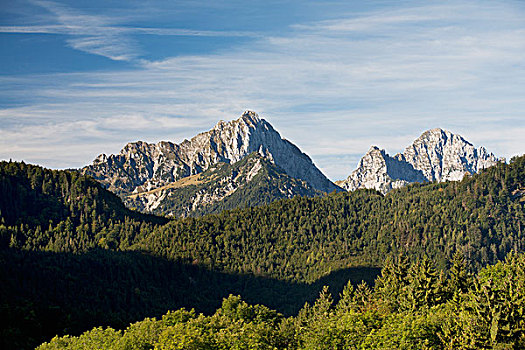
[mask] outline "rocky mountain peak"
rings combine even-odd
[[[322,174],[307,155],[303,153],[292,143],[282,138],[278,132],[266,121],[251,111],[245,111],[241,117],[229,122],[220,121],[210,130],[199,134],[178,144],[166,141],[151,144],[141,141],[129,143],[116,155],[100,155],[92,164],[83,168],[82,172],[93,176],[114,192],[121,195],[151,190],[189,176],[201,173],[217,163],[236,163],[251,153],[257,152],[284,170],[289,176],[305,181],[316,190],[330,192],[338,188]]]
[[[335,183],[348,190],[354,190],[360,188],[374,188],[385,194],[392,189],[414,182],[437,181],[450,181],[461,180],[465,174],[472,174],[495,164],[499,160],[493,154],[488,152],[482,147],[477,149],[461,136],[439,128],[434,128],[424,132],[409,146],[403,152],[392,157],[373,145],[361,160],[357,169],[345,180]]]
[[[250,123],[254,125],[258,124],[262,121],[259,117],[259,116],[256,112],[248,110],[246,110],[243,114],[239,119],[239,120],[243,120],[247,123]]]
[[[356,170],[345,180],[336,182],[336,184],[345,189],[351,191],[362,188],[376,189],[384,194],[395,188],[398,188],[412,182],[422,182],[426,180],[423,175],[409,164],[395,157],[389,156],[384,149],[381,149],[376,146],[372,146],[366,154],[362,157]]]
[[[405,150],[402,155],[404,160],[411,164],[417,169],[421,170],[426,178],[430,181],[454,181],[461,180],[465,174],[472,174],[478,172],[486,167],[494,165],[498,160],[493,154],[489,154],[484,148],[477,149],[469,142],[461,136],[442,129],[433,129],[425,132],[410,145]]]
[[[267,122],[259,117],[257,113],[248,110],[243,113],[241,117],[235,120],[229,122],[221,120],[216,124],[213,130],[222,130],[230,128],[246,129],[255,129],[262,126],[266,126]]]
[[[449,137],[454,134],[451,133],[451,132],[441,128],[435,128],[424,131],[417,139],[424,139],[430,137],[440,137],[445,138]]]

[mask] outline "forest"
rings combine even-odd
[[[93,179],[73,171],[57,171],[17,162],[0,162],[0,277],[1,315],[11,323],[1,331],[3,348],[31,348],[57,335],[70,337],[54,339],[47,347],[77,342],[75,337],[91,327],[102,326],[79,336],[85,340],[98,338],[120,344],[141,329],[151,328],[150,349],[166,333],[173,339],[191,339],[197,343],[182,348],[244,348],[239,345],[220,343],[217,333],[233,332],[258,339],[264,334],[283,342],[267,348],[316,348],[315,344],[326,344],[334,336],[334,348],[348,348],[338,343],[337,330],[360,347],[381,347],[377,341],[395,341],[393,334],[408,326],[407,334],[418,334],[412,327],[420,327],[421,331],[448,325],[442,339],[418,338],[413,348],[456,348],[455,343],[467,347],[522,346],[522,323],[500,323],[499,318],[519,317],[523,290],[516,278],[505,287],[503,281],[521,268],[524,258],[509,253],[522,251],[525,246],[525,157],[515,157],[507,164],[501,163],[458,182],[415,184],[383,195],[371,190],[329,194],[323,197],[283,199],[263,206],[229,210],[196,218],[171,219],[139,213],[125,208],[118,197],[107,191]],[[464,286],[452,287],[454,266],[458,259],[464,262],[469,282]],[[502,304],[480,311],[474,307],[475,298],[500,298]],[[324,334],[325,340],[313,339],[323,333],[317,328],[328,323],[335,334]],[[430,282],[415,278],[422,268],[428,270]],[[504,314],[502,305],[517,305],[512,317]],[[391,272],[402,267],[398,259],[406,259],[413,264],[401,272]],[[321,322],[315,310],[323,304],[329,304]],[[328,285],[337,303],[332,301],[326,290],[315,300],[323,285]],[[464,327],[479,327],[471,330],[472,338],[461,339]],[[471,318],[484,312],[492,313],[477,324]],[[415,296],[413,289],[428,282],[432,285]],[[247,319],[231,314],[232,308],[250,315]],[[485,340],[477,337],[488,325],[490,331]],[[383,336],[372,339],[358,338],[371,332]],[[346,329],[362,323],[362,331]],[[150,317],[123,330],[125,325]],[[513,336],[499,336],[504,330]],[[386,299],[385,293],[397,294]],[[511,288],[503,293],[497,288]]]
[[[36,348],[41,350],[64,349],[350,349],[521,349],[525,347],[524,319],[525,297],[525,255],[509,255],[506,261],[483,269],[476,276],[468,272],[467,264],[460,254],[455,254],[447,277],[437,271],[432,261],[425,259],[409,264],[403,255],[386,263],[373,288],[364,283],[355,286],[348,282],[336,302],[327,287],[323,288],[313,304],[306,303],[296,316],[287,318],[266,306],[246,304],[240,297],[231,295],[224,299],[220,308],[208,316],[184,309],[168,312],[160,318],[148,318],[130,325],[125,330],[97,327],[77,337],[56,337]]]

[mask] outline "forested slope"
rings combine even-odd
[[[499,164],[460,182],[433,183],[424,185],[412,185],[392,192],[385,196],[370,190],[361,190],[349,193],[337,193],[321,198],[297,198],[275,202],[264,207],[229,211],[201,218],[173,221],[148,233],[137,245],[142,248],[170,258],[176,258],[238,273],[256,273],[283,279],[312,281],[333,270],[350,266],[379,266],[386,256],[394,256],[402,252],[412,257],[431,256],[442,269],[455,252],[463,253],[475,268],[503,259],[508,252],[525,248],[525,200],[525,157],[513,159],[510,165]]]
[[[410,264],[402,255],[395,261],[387,261],[373,289],[363,284],[354,287],[350,282],[335,301],[327,288],[323,289],[315,303],[305,305],[295,317],[286,318],[275,311],[261,305],[251,306],[234,295],[225,298],[220,308],[210,317],[183,309],[169,312],[159,319],[148,319],[132,324],[123,331],[100,327],[88,331],[77,337],[58,337],[40,346],[39,350],[104,348],[112,349],[317,349],[523,349],[525,344],[525,259],[523,255],[509,256],[506,261],[484,269],[476,275],[469,273],[465,260],[458,254],[453,257],[449,275],[439,274],[431,260],[424,259]]]
[[[500,260],[511,250],[521,250],[525,245],[524,229],[525,157],[520,157],[507,164],[499,164],[462,181],[408,186],[383,196],[376,191],[364,190],[313,198],[303,197],[279,201],[257,208],[237,209],[203,217],[172,220],[162,226],[162,218],[141,215],[124,208],[117,198],[88,178],[68,172],[44,170],[38,167],[15,163],[3,163],[1,184],[2,202],[0,206],[3,224],[0,228],[3,245],[22,249],[79,252],[95,248],[119,250],[140,250],[168,258],[230,272],[259,274],[287,280],[312,281],[335,269],[358,265],[379,266],[384,257],[402,252],[417,257],[427,254],[435,259],[441,268],[459,250],[477,267]]]
[[[135,234],[152,230],[155,225],[166,223],[167,219],[133,212],[125,208],[118,197],[105,189],[90,177],[81,175],[74,171],[56,171],[29,164],[13,162],[0,162],[0,241],[2,245],[33,250],[68,251],[74,252],[85,251],[98,246],[117,248],[126,237],[124,233]]]
[[[117,197],[105,190],[92,179],[67,171],[53,171],[22,163],[0,162],[0,237],[2,273],[1,306],[3,317],[21,320],[7,330],[4,339],[20,341],[24,339],[40,340],[51,335],[69,333],[67,326],[76,325],[73,334],[95,323],[83,323],[86,319],[96,320],[96,324],[120,326],[146,316],[158,315],[170,308],[193,305],[199,311],[212,311],[225,293],[241,294],[252,303],[265,303],[281,312],[294,313],[305,300],[311,300],[321,286],[308,284],[324,277],[323,284],[332,284],[336,293],[343,280],[373,279],[378,270],[368,268],[381,266],[385,258],[403,253],[414,261],[428,255],[441,270],[458,251],[474,270],[502,259],[512,250],[521,251],[525,245],[524,229],[525,157],[519,157],[506,164],[499,164],[462,181],[409,186],[383,195],[374,191],[361,190],[350,193],[336,193],[323,197],[282,200],[258,208],[238,209],[202,217],[173,220],[143,215],[126,209]],[[292,291],[288,297],[271,304],[272,297],[289,287]],[[67,286],[67,297],[60,299],[61,286]],[[23,326],[27,320],[36,328]],[[108,312],[107,305],[114,305],[115,309]],[[164,271],[158,277],[153,271]],[[351,270],[360,266],[368,269]],[[44,290],[51,285],[54,291]],[[214,294],[211,289],[222,291]]]

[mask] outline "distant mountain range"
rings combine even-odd
[[[179,144],[164,141],[156,144],[150,144],[140,141],[127,144],[118,155],[99,155],[92,164],[83,168],[81,173],[91,175],[111,191],[119,195],[129,206],[152,213],[183,216],[241,206],[266,203],[281,198],[288,198],[298,195],[317,195],[341,189],[324,176],[308,156],[292,143],[285,139],[266,121],[253,112],[247,110],[239,119],[229,122],[219,121],[215,127]],[[244,158],[256,153],[249,161],[239,164]]]
[[[127,206],[145,212],[173,216],[194,216],[238,207],[253,206],[296,196],[315,196],[342,190],[351,191],[362,188],[375,189],[385,194],[390,190],[416,182],[460,180],[465,174],[472,174],[497,163],[499,159],[482,147],[478,149],[460,136],[441,129],[433,129],[425,132],[400,154],[391,157],[385,151],[373,146],[361,160],[358,167],[347,179],[333,183],[315,166],[309,156],[279,134],[266,120],[260,118],[255,112],[247,111],[239,119],[228,122],[219,121],[215,127],[179,144],[164,141],[154,144],[139,141],[127,144],[118,155],[99,155],[92,164],[81,169],[81,173],[93,176],[107,188],[121,197]]]
[[[405,150],[402,154],[397,154],[392,157],[376,146],[372,146],[360,161],[357,169],[345,180],[336,182],[336,184],[345,189],[351,191],[361,188],[375,189],[385,194],[391,190],[414,182],[453,181],[461,180],[466,174],[470,175],[478,172],[497,163],[499,159],[483,147],[477,149],[460,135],[455,135],[448,131],[437,128],[426,131],[409,146]]]

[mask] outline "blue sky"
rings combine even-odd
[[[237,119],[245,109],[255,110],[281,133],[308,154],[331,180],[344,179],[355,167],[360,157],[374,144],[393,154],[401,151],[425,130],[440,127],[462,135],[477,146],[482,146],[499,156],[523,155],[525,148],[525,1],[196,1],[0,1],[0,159],[23,160],[55,168],[79,167],[88,164],[100,153],[117,153],[127,142],[139,140],[154,142],[165,140],[177,142],[211,128],[219,120]]]

